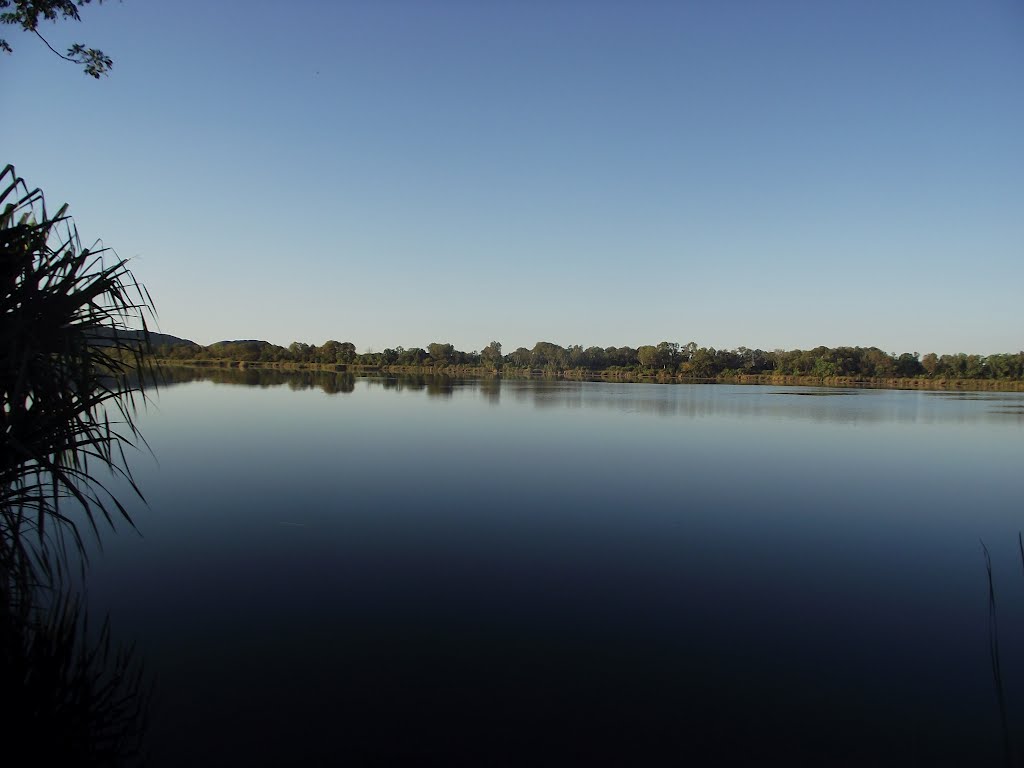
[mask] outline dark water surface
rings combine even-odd
[[[150,506],[133,505],[142,538],[125,531],[107,537],[90,570],[90,599],[139,650],[157,681],[150,740],[156,765],[499,765],[721,765],[787,761],[802,765],[1000,765],[1002,740],[989,656],[987,579],[979,539],[992,550],[1011,723],[1024,724],[1024,655],[1024,585],[1016,538],[1024,523],[1024,395],[529,381],[482,382],[353,380],[331,375],[288,379],[248,374],[249,386],[203,381],[165,387],[141,423],[156,459],[141,455],[132,463]]]

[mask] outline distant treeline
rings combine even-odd
[[[532,349],[521,347],[505,355],[499,342],[493,341],[481,351],[463,352],[448,343],[430,343],[427,348],[398,348],[358,353],[353,343],[330,340],[318,346],[295,341],[286,348],[264,341],[223,341],[205,347],[189,343],[158,345],[154,350],[156,357],[169,361],[234,361],[243,363],[348,366],[372,368],[481,368],[494,371],[506,369],[527,370],[549,374],[652,375],[699,379],[762,375],[818,377],[822,378],[1024,380],[1024,352],[987,355],[916,353],[890,354],[876,347],[817,347],[811,350],[716,349],[669,342],[637,347],[565,347],[549,342],[537,342]]]

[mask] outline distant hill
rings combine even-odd
[[[150,341],[153,346],[200,346],[195,342],[187,339],[183,339],[169,334],[150,332]],[[139,334],[141,338],[141,332]]]
[[[193,341],[168,334],[158,333],[150,331],[149,336],[150,345],[154,347],[165,346],[179,346],[200,347]],[[131,340],[141,342],[145,336],[142,330],[118,330],[117,335],[120,341]],[[99,346],[105,346],[115,333],[108,329],[101,329],[96,334],[95,343]]]
[[[152,344],[156,357],[171,360],[227,360],[252,362],[256,361],[275,362],[289,360],[289,350],[266,341],[251,339],[218,341],[206,346],[198,345],[193,342],[164,334],[151,334]]]
[[[266,341],[260,340],[246,339],[248,340],[226,340],[215,342],[208,347],[211,348],[227,345],[257,345],[261,347],[266,346],[276,346]]]

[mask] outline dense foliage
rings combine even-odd
[[[637,347],[565,347],[541,340],[531,349],[521,347],[503,356],[501,343],[492,342],[481,351],[464,352],[447,343],[431,343],[425,348],[390,348],[377,352],[369,351],[359,354],[351,342],[326,341],[320,346],[295,341],[286,348],[263,341],[223,341],[206,347],[191,344],[163,345],[155,350],[159,357],[170,360],[229,360],[255,363],[334,364],[373,366],[469,366],[490,368],[525,368],[547,372],[624,370],[638,373],[662,372],[676,376],[699,378],[763,374],[826,377],[970,379],[1024,380],[1024,352],[991,355],[888,353],[876,347],[818,347],[811,350],[769,351],[741,347],[732,351],[701,347],[693,342],[682,344],[667,342]]]

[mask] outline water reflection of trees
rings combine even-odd
[[[287,386],[292,391],[318,389],[328,394],[351,393],[355,390],[356,375],[347,372],[315,371],[229,367],[187,367],[167,366],[161,369],[159,381],[162,387],[204,381],[220,384],[266,388]],[[402,375],[360,376],[366,386],[397,392],[425,392],[428,397],[447,399],[459,390],[478,390],[489,402],[496,403],[500,398],[501,381],[497,378],[481,379],[455,378],[441,374],[412,374]]]
[[[475,385],[475,380],[456,379],[442,374],[410,374],[404,375],[370,376],[365,378],[366,386],[371,387],[379,386],[386,390],[397,392],[424,392],[428,397],[446,399],[451,397],[457,389]]]
[[[449,399],[459,392],[476,394],[490,404],[499,404],[503,393],[517,402],[541,409],[594,408],[665,417],[703,418],[712,417],[751,418],[781,418],[850,424],[896,422],[965,422],[982,420],[1006,423],[1024,420],[1024,395],[1016,393],[925,392],[846,388],[842,389],[718,384],[645,384],[542,379],[460,378],[439,374],[365,375],[337,372],[225,368],[165,368],[164,384],[200,381],[247,386],[269,387],[286,386],[293,390],[319,389],[329,394],[354,392],[357,379],[363,386],[395,392],[424,392],[428,398]],[[955,404],[976,400],[985,408],[966,409]]]
[[[350,373],[319,371],[288,370],[229,367],[203,367],[199,368],[167,366],[161,368],[158,383],[163,386],[171,386],[188,383],[206,381],[218,384],[265,388],[282,387],[286,386],[293,391],[319,389],[328,394],[351,393],[355,386],[355,377]]]

